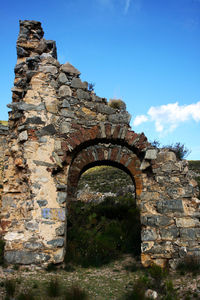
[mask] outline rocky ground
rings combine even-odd
[[[16,270],[16,266],[13,268],[0,269],[0,299],[78,299],[116,300],[139,299],[152,299],[182,299],[186,300],[191,299],[200,299],[200,274],[194,275],[191,273],[186,273],[182,275],[179,272],[171,271],[160,278],[159,271],[153,273],[150,269],[143,269],[139,263],[135,259],[128,255],[124,255],[124,257],[100,268],[85,268],[69,266],[64,270],[62,269],[54,270],[50,272],[42,270],[31,270],[31,268],[25,268],[22,270]],[[66,298],[66,293],[72,286],[83,290],[88,296],[88,298]],[[57,279],[59,285],[53,286],[57,291],[59,296],[52,296],[49,290],[49,284]],[[8,280],[15,283],[14,294],[9,298],[4,298],[9,294]],[[136,296],[136,292],[141,294],[138,299]],[[143,290],[146,297],[141,295]]]

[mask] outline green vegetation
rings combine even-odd
[[[79,201],[71,203],[68,209],[69,213],[68,220],[68,237],[66,262],[72,262],[86,267],[91,266],[99,266],[119,257],[124,253],[131,253],[136,256],[140,254],[140,246],[141,242],[140,237],[140,220],[139,213],[132,195],[128,195],[121,197],[108,197],[102,202],[98,204],[94,203],[87,203]]]
[[[178,264],[177,269],[181,275],[185,275],[187,273],[192,273],[194,275],[200,274],[200,259],[198,257],[194,256],[187,256]]]
[[[111,166],[107,166],[103,165],[104,166],[97,166],[90,169],[83,173],[79,181],[78,187],[78,191],[84,188],[87,183],[91,191],[99,192],[101,193],[110,192],[115,193],[119,192],[122,188],[122,187],[126,187],[128,185],[133,185],[133,182],[130,176],[123,171],[117,168]]]
[[[115,109],[120,109],[118,110],[122,109],[126,109],[126,104],[120,99],[110,99],[108,103],[109,106]]]

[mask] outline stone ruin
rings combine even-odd
[[[104,164],[114,166],[123,170],[130,175],[134,183],[137,204],[140,210],[141,220],[141,261],[144,266],[148,266],[153,263],[163,266],[167,264],[172,267],[183,257],[189,255],[200,255],[200,215],[197,183],[189,176],[187,160],[178,160],[173,151],[155,148],[151,145],[143,133],[139,134],[133,131],[129,126],[130,116],[123,101],[115,101],[109,104],[105,98],[98,97],[87,83],[81,81],[79,71],[69,63],[61,65],[57,60],[56,45],[54,41],[44,39],[40,21],[20,21],[20,31],[17,42],[17,63],[15,67],[15,76],[12,101],[8,106],[11,110],[9,114],[9,129],[0,124],[0,161],[4,161],[3,176],[3,189],[1,197],[1,234],[5,241],[5,260],[11,264],[39,264],[43,266],[52,263],[62,263],[66,254],[67,203],[76,199],[77,186],[82,173],[91,167]]]

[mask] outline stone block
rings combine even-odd
[[[65,192],[58,192],[57,195],[57,199],[56,199],[59,204],[62,204],[66,202],[67,197],[67,193]]]
[[[157,239],[157,235],[156,230],[149,228],[147,229],[143,229],[141,233],[141,237],[142,241],[155,241]]]
[[[56,238],[58,239],[54,239],[52,240],[47,242],[47,244],[52,246],[53,247],[57,247],[55,248],[60,247],[62,247],[64,244],[64,238]]]
[[[158,158],[157,157],[157,149],[148,149],[145,154],[145,159],[149,159],[150,160]]]
[[[26,264],[24,265],[33,264],[40,264],[44,262],[47,262],[50,258],[50,256],[44,253],[40,253],[28,251],[17,250],[15,251],[6,251],[4,256],[7,263],[14,264]]]
[[[28,135],[27,131],[22,131],[19,135],[18,139],[19,139],[20,142],[23,142],[28,140]]]
[[[63,224],[57,228],[56,229],[56,235],[60,236],[64,235],[65,231],[65,227],[67,227]]]
[[[67,97],[67,96],[71,97],[72,96],[72,92],[69,86],[66,85],[62,85],[59,89],[58,94],[60,97]]]
[[[79,76],[81,74],[79,70],[77,69],[72,65],[68,62],[64,64],[61,66],[61,71],[69,74]]]
[[[166,228],[161,228],[160,230],[161,238],[164,240],[172,240],[176,239],[179,235],[179,231],[177,227],[176,226],[173,226],[169,227],[165,229]]]
[[[45,208],[41,209],[41,214],[42,218],[46,219],[55,220],[64,221],[65,219],[66,213],[64,208]]]
[[[176,200],[166,200],[158,201],[157,204],[157,211],[160,213],[172,213],[176,212],[179,213],[183,213],[184,211],[182,200],[178,199]]]

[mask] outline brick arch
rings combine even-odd
[[[82,149],[90,145],[95,144],[101,141],[105,142],[109,142],[113,144],[119,144],[123,145],[132,150],[139,156],[150,146],[144,133],[139,134],[132,131],[128,125],[123,124],[119,125],[108,123],[101,123],[100,125],[96,125],[89,128],[85,128],[82,126],[74,123],[70,126],[73,132],[62,142],[62,149],[66,154],[63,158],[63,162],[67,160],[69,164],[73,158],[73,152],[78,152]]]
[[[140,169],[141,162],[137,155],[132,151],[126,147],[116,144],[112,145],[112,144],[97,143],[97,144],[90,146],[83,149],[78,153],[71,163],[68,175],[68,200],[76,197],[77,186],[80,177],[84,169],[93,164],[94,165],[98,163],[102,164],[106,163],[107,164],[114,165],[122,169],[130,175],[134,181],[135,186],[136,190],[136,198],[139,198],[141,193],[143,189],[142,175],[142,171]]]

